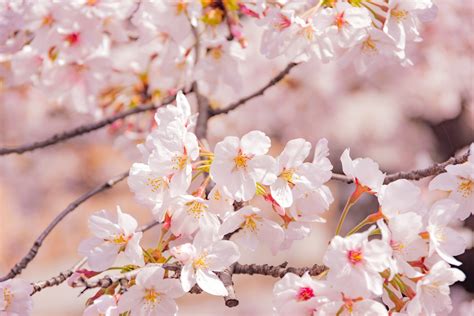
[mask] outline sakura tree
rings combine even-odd
[[[231,112],[280,83],[293,68],[316,63],[336,65],[345,72],[365,73],[388,66],[411,67],[410,49],[421,49],[422,24],[436,18],[437,6],[430,0],[253,0],[183,0],[7,1],[0,2],[0,78],[6,94],[21,91],[29,100],[39,96],[46,106],[59,105],[73,112],[90,114],[91,122],[27,144],[0,148],[0,156],[28,153],[107,127],[116,137],[129,140],[127,149],[137,157],[126,171],[83,194],[55,217],[34,243],[29,252],[0,279],[0,315],[34,315],[31,295],[66,282],[89,297],[83,315],[178,315],[177,298],[190,294],[222,296],[227,308],[239,306],[238,293],[234,290],[233,274],[274,276],[273,307],[268,305],[268,314],[285,315],[445,315],[451,311],[450,285],[466,279],[457,258],[468,246],[464,237],[451,226],[470,217],[474,211],[474,145],[459,155],[422,169],[386,174],[372,158],[351,158],[349,148],[341,154],[342,173],[333,172],[328,139],[322,137],[313,144],[302,137],[291,139],[277,155],[272,155],[272,138],[256,128],[240,137],[227,135],[211,146],[208,140],[208,119]],[[95,212],[88,220],[90,232],[76,248],[83,259],[67,270],[45,281],[24,280],[18,276],[35,258],[48,234],[82,203],[126,179],[138,203],[148,208],[154,220],[140,227],[131,210],[115,206]],[[241,262],[241,251],[267,247],[274,255],[311,235],[313,223],[326,223],[328,212],[335,199],[329,183],[337,181],[350,188],[333,236],[323,256],[313,266],[299,267]],[[264,85],[223,105],[221,99],[249,88],[241,70],[258,54],[269,60],[283,60],[287,65]],[[352,208],[368,195],[377,200],[377,209],[351,228],[346,220]],[[143,245],[142,236],[151,229],[160,233],[154,245]],[[444,191],[444,196],[433,202],[423,198],[422,191]],[[432,176],[428,183],[418,181]]]

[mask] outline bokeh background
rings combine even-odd
[[[422,33],[424,41],[410,48],[409,53],[414,63],[411,67],[384,64],[362,75],[336,64],[325,65],[314,62],[298,66],[280,83],[259,97],[227,115],[212,118],[209,122],[209,142],[212,146],[226,135],[241,135],[253,129],[262,130],[273,139],[272,153],[277,155],[288,140],[301,136],[314,144],[322,137],[328,138],[334,170],[341,172],[339,156],[349,146],[353,157],[370,157],[378,161],[384,171],[389,172],[424,167],[435,161],[443,161],[474,141],[473,72],[473,6],[464,1],[439,1],[440,13],[435,21],[426,25]],[[24,154],[0,157],[0,275],[4,274],[25,254],[39,234],[56,215],[77,197],[108,179],[128,169],[133,161],[138,160],[137,141],[114,129],[108,128],[51,147]],[[62,222],[46,240],[37,257],[23,273],[22,277],[32,281],[44,280],[70,267],[81,258],[76,250],[80,240],[88,236],[87,217],[99,209],[114,209],[117,204],[135,216],[142,225],[151,220],[150,211],[136,202],[125,181],[111,189],[94,197],[79,207]],[[2,89],[0,70],[0,146],[16,145],[44,138],[57,132],[95,120],[93,116],[77,113],[70,107],[47,103],[41,92],[29,87]],[[225,307],[221,298],[204,295],[188,295],[178,300],[181,315],[271,315],[272,287],[276,280],[270,277],[233,276],[240,305],[233,309]],[[263,248],[254,253],[244,253],[241,262],[279,264],[286,261],[295,266],[303,266],[321,262],[323,252],[332,235],[342,207],[353,187],[331,182],[330,187],[336,199],[327,215],[328,224],[315,224],[311,237],[296,243],[292,249],[274,256]],[[213,107],[224,106],[263,85],[287,64],[284,60],[269,61],[259,54],[258,48],[250,45],[246,52],[249,57],[241,66],[244,85],[242,90],[236,92],[221,86],[210,95]],[[78,297],[80,290],[63,285],[46,290],[34,296],[34,315],[81,315],[85,301],[93,292]],[[473,311],[474,275],[474,258],[472,248],[459,258],[464,263],[461,268],[469,277],[464,283],[453,287],[453,315],[462,315]],[[375,200],[368,198],[361,201],[353,210],[346,227],[356,223],[374,208]],[[459,227],[471,244],[474,221],[472,217]],[[257,42],[260,34],[251,22],[244,26],[250,43]],[[159,233],[152,230],[145,234],[144,245],[151,244]],[[423,191],[427,203],[442,196]],[[144,114],[134,119],[145,119],[151,114]],[[420,186],[426,189],[427,181],[421,181]]]

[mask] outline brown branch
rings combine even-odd
[[[301,276],[308,271],[311,276],[316,276],[322,273],[328,269],[325,266],[316,264],[311,267],[302,267],[300,268],[288,267],[286,262],[278,266],[274,266],[265,264],[261,265],[253,264],[241,264],[237,262],[234,266],[233,273],[236,274],[241,274],[252,275],[257,274],[261,275],[272,276],[276,278],[282,278],[285,274],[289,273],[293,273]]]
[[[437,163],[430,166],[426,168],[403,172],[399,172],[387,175],[384,180],[384,184],[388,184],[395,181],[400,179],[413,180],[420,180],[427,177],[434,176],[438,175],[445,172],[445,168],[449,165],[454,165],[461,164],[466,162],[469,156],[469,151],[458,157],[452,157],[446,161],[441,163]],[[348,184],[353,182],[352,178],[348,176],[341,174],[334,173],[331,179],[348,183]]]
[[[38,149],[47,147],[58,143],[102,128],[128,116],[148,111],[154,110],[163,105],[171,104],[175,99],[175,94],[165,99],[158,105],[150,104],[152,105],[142,105],[126,111],[124,111],[90,124],[85,124],[70,130],[61,132],[41,141],[36,141],[32,143],[21,145],[17,147],[10,147],[0,148],[0,156],[12,154],[20,154]]]
[[[253,93],[231,104],[224,108],[220,109],[210,110],[210,117],[218,115],[227,113],[237,108],[241,105],[256,97],[264,94],[266,90],[275,85],[283,79],[290,71],[294,67],[299,64],[294,62],[288,64],[285,68],[268,82],[265,86]]]
[[[395,181],[400,179],[415,180],[419,180],[426,177],[433,176],[443,173],[448,165],[452,165],[461,164],[467,161],[469,155],[469,151],[464,154],[458,157],[452,157],[446,161],[441,163],[437,163],[427,168],[405,172],[400,172],[392,174],[386,176],[384,183],[387,184]]]
[[[288,273],[293,273],[301,276],[307,272],[312,276],[317,276],[327,270],[327,266],[314,264],[312,267],[303,267],[297,268],[293,267],[289,267],[287,262],[277,266],[274,266],[266,264],[261,265],[257,264],[241,264],[237,262],[228,268],[233,270],[233,274],[237,274],[252,275],[256,274],[275,277],[276,278],[281,278]],[[116,282],[121,283],[129,280],[137,274],[141,270],[139,269],[119,275],[108,276],[104,276],[100,278],[93,278],[89,279],[84,277],[81,277],[73,283],[73,287],[85,287],[85,290],[95,288],[107,288]],[[163,264],[162,268],[166,270],[173,271],[179,273],[181,270],[181,264]],[[230,304],[236,304],[234,302]]]
[[[211,115],[208,98],[203,95],[199,92],[198,85],[195,80],[192,84],[192,89],[196,95],[198,107],[198,113],[199,113],[196,124],[195,133],[197,138],[202,141],[202,140],[207,138],[208,121]]]
[[[65,271],[60,273],[60,274],[45,281],[40,281],[32,284],[33,288],[33,292],[29,295],[33,295],[37,293],[46,288],[60,285],[61,284],[65,281],[77,270],[84,264],[86,263],[87,259],[88,258],[83,258],[76,264],[71,268]]]
[[[8,274],[0,278],[0,282],[10,279],[20,274],[22,270],[26,268],[29,263],[34,259],[43,243],[46,238],[50,233],[65,217],[76,209],[80,205],[95,195],[108,189],[109,189],[119,182],[126,178],[128,175],[128,171],[127,171],[109,180],[77,198],[76,200],[71,203],[60,213],[53,220],[39,236],[35,241],[30,249],[27,254],[23,257],[19,263],[15,264]]]

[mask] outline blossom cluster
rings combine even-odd
[[[217,143],[212,151],[199,141],[193,132],[198,114],[192,114],[187,98],[179,91],[176,104],[158,109],[155,115],[156,127],[139,147],[143,160],[132,165],[128,182],[138,201],[148,206],[162,231],[156,247],[146,248],[140,245],[142,234],[135,219],[118,207],[116,212],[99,211],[89,218],[89,227],[94,237],[84,240],[79,246],[79,253],[87,258],[89,270],[78,270],[69,280],[71,285],[80,277],[88,279],[119,269],[131,277],[126,291],[120,290],[117,283],[99,291],[89,299],[84,315],[118,315],[127,311],[133,315],[174,315],[179,311],[175,299],[192,290],[196,284],[210,295],[227,296],[229,292],[219,275],[240,259],[240,249],[245,248],[255,251],[260,244],[275,253],[290,247],[294,241],[307,237],[311,231],[310,222],[325,222],[324,214],[334,200],[326,183],[332,178],[332,165],[328,158],[328,143],[324,138],[318,142],[310,160],[311,144],[303,139],[290,140],[276,159],[269,155],[270,139],[261,131],[251,131],[240,138],[230,136]],[[446,197],[431,204],[425,203],[418,185],[403,178],[384,185],[385,175],[371,158],[352,159],[348,148],[341,156],[343,171],[353,181],[355,189],[348,199],[334,237],[330,242],[322,260],[327,268],[318,276],[287,274],[274,286],[274,313],[281,315],[403,315],[443,315],[451,310],[449,287],[455,282],[464,280],[464,274],[454,266],[462,264],[454,257],[464,252],[467,245],[462,235],[450,227],[456,220],[463,220],[474,213],[474,143],[468,160],[462,164],[449,166],[430,182],[429,189],[448,192]],[[0,311],[15,315],[28,315],[32,308],[30,293],[33,289],[25,280],[13,279],[0,284]],[[342,231],[345,215],[364,194],[374,195],[380,207],[343,236]],[[267,205],[267,209],[254,206],[258,201]],[[172,274],[170,267],[179,268],[180,274]]]
[[[0,2],[0,77],[4,88],[11,90],[27,89],[41,92],[50,102],[71,105],[78,111],[101,115],[105,112],[118,112],[145,102],[157,102],[196,81],[210,93],[224,84],[238,92],[242,87],[241,69],[246,58],[244,47],[248,45],[260,46],[261,53],[269,58],[281,56],[290,61],[315,59],[325,62],[336,60],[344,64],[355,64],[362,72],[376,61],[393,59],[403,64],[411,64],[404,51],[409,43],[420,40],[420,24],[434,16],[436,8],[431,0],[377,0],[367,1],[353,0],[289,1],[199,0],[125,1],[107,0],[42,1],[16,0]],[[263,33],[258,43],[247,42],[244,26],[251,23],[257,25]],[[134,131],[149,130],[150,120],[146,119],[137,126],[125,126]]]

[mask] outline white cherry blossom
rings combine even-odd
[[[379,192],[384,182],[385,174],[380,171],[379,166],[376,162],[369,158],[359,158],[352,160],[350,156],[350,150],[346,149],[341,156],[341,160],[344,173],[348,176],[352,177],[355,182],[366,188],[371,192],[375,193]]]
[[[229,215],[224,221],[219,229],[219,233],[221,236],[239,230],[238,232],[233,235],[233,239],[241,245],[246,247],[252,251],[256,250],[260,242],[264,243],[269,246],[273,253],[276,253],[279,249],[284,240],[285,236],[284,232],[281,226],[272,220],[265,218],[262,211],[255,207],[244,207],[239,210]]]
[[[240,255],[238,248],[233,242],[226,240],[219,240],[212,230],[201,230],[196,235],[192,244],[185,244],[172,248],[171,252],[183,265],[180,279],[184,290],[189,291],[196,283],[206,292],[213,295],[224,296],[228,295],[228,292],[221,280],[217,277],[216,272],[221,272],[239,259]]]
[[[30,295],[33,289],[32,285],[28,282],[22,279],[11,279],[0,283],[0,315],[5,316],[25,316],[30,315],[32,311],[33,305],[32,299]]]
[[[448,199],[443,199],[433,204],[429,213],[428,224],[426,229],[429,234],[429,254],[431,255],[436,252],[440,257],[449,263],[455,265],[459,265],[462,263],[453,257],[461,254],[465,251],[466,245],[466,240],[456,230],[448,226],[455,218],[459,205],[453,201]]]
[[[165,270],[159,266],[154,265],[149,265],[139,270],[136,279],[135,284],[124,293],[120,298],[118,304],[118,309],[120,313],[131,311],[131,316],[140,316],[177,315],[178,309],[175,299],[180,297],[185,294],[179,280],[175,279],[165,278]]]
[[[327,250],[323,260],[324,264],[329,267],[328,281],[345,294],[352,297],[365,296],[372,294],[381,295],[382,293],[383,280],[379,273],[389,268],[392,250],[388,244],[381,240],[368,240],[368,236],[376,227],[372,227],[364,233],[356,233],[347,237],[335,236],[332,240]]]
[[[282,279],[275,283],[273,290],[273,308],[277,316],[278,315],[285,315],[289,316],[294,315],[313,315],[313,312],[317,311],[322,304],[329,302],[329,299],[325,296],[328,292],[328,286],[322,281],[313,280],[308,273],[306,273],[300,277],[292,273],[287,273]]]
[[[463,220],[470,216],[472,214],[474,214],[474,144],[471,144],[470,149],[470,154],[467,162],[457,165],[449,165],[445,168],[447,172],[437,176],[430,182],[429,187],[430,190],[440,190],[449,192],[449,198],[460,204],[457,214],[457,218]]]
[[[137,221],[130,215],[122,212],[118,205],[115,213],[110,213],[105,210],[99,211],[93,214],[89,219],[89,230],[93,233],[94,237],[82,241],[79,246],[79,253],[87,258],[89,267],[95,271],[102,271],[112,266],[119,253],[123,251],[126,257],[131,264],[142,266],[144,265],[143,253],[139,243],[142,236],[142,232],[137,232]]]
[[[93,304],[89,305],[83,312],[83,316],[119,316],[118,308],[117,306],[116,299],[111,295],[102,295],[102,296],[94,300]]]
[[[408,302],[406,309],[409,315],[439,315],[448,314],[452,309],[451,300],[449,295],[450,291],[449,286],[458,281],[464,281],[465,275],[459,270],[455,268],[451,268],[446,262],[440,261],[432,267],[427,275],[417,282],[416,289],[416,294],[414,298]]]
[[[257,182],[265,185],[271,185],[276,179],[276,163],[273,157],[266,155],[270,147],[270,138],[260,131],[251,131],[240,138],[228,136],[222,141],[216,144],[214,152],[215,156],[210,169],[210,173],[216,184],[226,189],[236,201],[247,201],[254,197],[256,190],[256,186]]]

